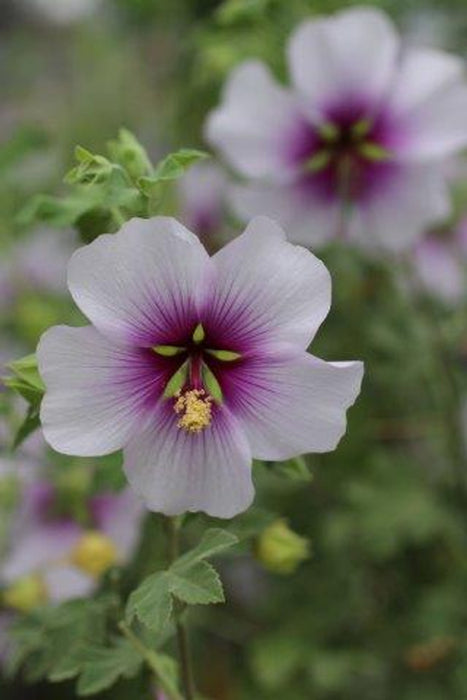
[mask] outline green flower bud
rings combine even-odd
[[[283,519],[278,519],[266,528],[259,537],[256,546],[256,557],[263,565],[267,569],[272,572],[280,574],[291,574],[297,569],[301,562],[310,557],[310,544],[308,539],[301,536],[294,532]]]

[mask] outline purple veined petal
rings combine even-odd
[[[147,220],[135,218],[126,223],[117,234],[100,236],[89,245],[76,251],[70,261],[68,271],[68,285],[75,302],[98,330],[115,342],[148,347],[158,344],[174,343],[190,324],[195,325],[198,321],[198,298],[203,292],[203,283],[209,258],[199,239],[173,218],[160,216]]]
[[[242,422],[255,458],[270,460],[281,460],[309,452],[327,452],[335,449],[346,430],[346,411],[354,402],[359,393],[363,374],[363,364],[359,362],[329,363],[306,353],[287,355],[277,354],[257,356],[244,363],[225,372],[223,378],[223,386],[226,403]]]
[[[76,598],[87,597],[96,589],[97,581],[87,574],[72,566],[68,566],[61,564],[51,565],[44,571],[44,580],[47,592],[48,598],[51,602],[57,604]]]
[[[176,515],[188,511],[192,512],[203,511],[214,517],[229,518],[247,509],[253,500],[254,492],[251,475],[251,452],[244,431],[235,417],[225,406],[215,408],[211,425],[198,434],[189,433],[177,426],[178,417],[174,412],[171,402],[165,402],[160,405],[157,418],[143,434],[131,441],[124,450],[124,469],[130,484],[150,510],[170,515]]]
[[[24,576],[35,573],[48,571],[51,566],[58,563],[67,556],[80,537],[82,530],[79,525],[67,520],[37,525],[21,536],[13,539],[11,549],[2,563],[0,577],[4,583],[9,584]]]
[[[464,67],[463,62],[460,58],[441,51],[422,48],[404,49],[388,101],[388,105],[393,116],[398,117],[419,106],[428,98],[432,97],[453,84],[458,83],[462,80]]]
[[[335,237],[339,228],[340,206],[338,201],[324,201],[310,192],[306,194],[294,183],[288,186],[277,187],[266,185],[234,185],[229,188],[229,199],[234,212],[242,221],[248,221],[253,217],[263,214],[277,221],[287,232],[288,239],[292,242],[307,246],[321,246]]]
[[[457,304],[467,292],[462,266],[455,249],[449,240],[440,240],[433,237],[428,237],[418,243],[413,254],[413,262],[419,279],[425,289],[431,294],[448,304]]]
[[[294,85],[305,98],[305,102],[314,106],[326,103],[344,95],[353,96],[358,95],[377,103],[386,92],[394,75],[399,49],[399,40],[391,22],[382,12],[372,8],[354,8],[342,12],[329,18],[307,21],[300,25],[291,38],[288,52],[291,75]]]
[[[265,217],[256,217],[250,223],[243,234],[228,244],[212,258],[214,278],[209,303],[204,312],[206,331],[217,339],[220,347],[247,353],[259,346],[282,342],[293,344],[303,348],[307,347],[330,309],[331,293],[331,282],[329,273],[323,263],[306,249],[288,243],[283,230],[273,221]]]
[[[450,197],[442,168],[426,166],[407,166],[401,168],[391,185],[373,193],[373,197],[355,207],[348,228],[348,238],[375,252],[382,248],[398,251],[409,248],[417,238],[424,233],[429,225],[441,222],[449,216],[451,209]]]
[[[116,546],[121,564],[127,563],[135,551],[140,535],[140,528],[145,511],[142,500],[135,495],[131,489],[127,488],[118,493],[105,493],[94,496],[90,503],[90,509],[97,529],[109,537]]]
[[[406,110],[400,119],[406,135],[403,146],[397,150],[397,157],[399,161],[430,164],[437,159],[448,157],[467,146],[467,121],[465,117],[467,110],[467,86],[456,82],[450,83],[428,95],[425,99],[421,100],[411,109]]]
[[[167,379],[167,375],[154,353],[145,349],[133,349],[112,343],[90,326],[78,328],[56,326],[47,331],[42,337],[37,352],[40,372],[47,389],[41,407],[41,418],[44,435],[49,444],[62,453],[83,456],[95,456],[107,454],[121,448],[133,433],[144,424],[161,393]]]
[[[199,236],[202,240],[207,236],[217,233],[223,224],[223,219],[227,181],[225,171],[218,166],[209,162],[200,162],[191,167],[178,182],[178,188],[181,207],[181,219],[185,225]]]
[[[206,127],[205,136],[208,142],[217,148],[239,173],[251,177],[265,177],[272,180],[282,180],[287,170],[287,158],[284,149],[287,145],[287,134],[294,130],[297,121],[300,117],[297,102],[287,90],[276,83],[267,67],[257,61],[248,61],[234,70],[226,85],[221,106],[209,115]]]

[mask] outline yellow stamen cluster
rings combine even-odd
[[[112,540],[104,534],[97,531],[87,531],[80,539],[74,548],[71,557],[72,563],[86,573],[97,578],[106,572],[109,568],[117,563],[118,559],[118,552]]]
[[[202,389],[193,389],[183,393],[179,392],[176,395],[177,399],[174,406],[175,413],[179,414],[180,418],[177,424],[178,427],[190,433],[199,433],[210,425],[212,418],[212,403],[213,399]]]

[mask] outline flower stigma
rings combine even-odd
[[[180,391],[175,395],[176,399],[174,406],[174,412],[180,416],[177,427],[191,433],[199,433],[211,425],[212,417],[212,404],[213,400],[211,396],[206,394],[205,389],[191,389],[183,393]]]

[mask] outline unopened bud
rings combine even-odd
[[[309,558],[310,554],[310,545],[308,540],[294,532],[288,525],[285,520],[280,519],[275,521],[264,530],[257,541],[256,552],[256,556],[265,568],[275,573],[284,574],[288,574],[292,573],[297,569],[301,562]]]

